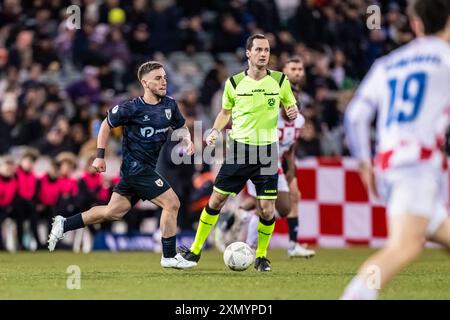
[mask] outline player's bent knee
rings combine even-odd
[[[177,213],[178,213],[180,207],[180,203],[178,199],[176,198],[174,199],[170,199],[172,200],[168,201],[164,204],[163,205],[163,209],[164,209],[170,212]]]
[[[261,210],[260,211],[260,216],[265,220],[271,220],[274,216],[274,204],[270,202],[262,202],[260,206]]]
[[[290,193],[290,197],[291,201],[296,202],[300,201],[300,200],[301,195],[300,192],[295,191]]]
[[[121,220],[126,213],[131,209],[131,205],[127,203],[121,203],[117,204],[115,203],[107,206],[105,211],[104,214],[104,219],[107,220],[112,221],[116,221]]]
[[[273,210],[272,212],[267,212],[263,210],[262,211],[260,214],[260,217],[265,220],[268,221],[272,220],[274,216]]]
[[[220,194],[214,191],[211,196],[208,203],[210,208],[214,209],[215,210],[220,210],[225,204],[228,197],[228,196]]]

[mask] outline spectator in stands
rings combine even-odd
[[[4,69],[5,69],[5,76],[0,78],[0,97],[3,97],[6,92],[11,92],[17,95],[19,95],[20,91],[20,86],[19,82],[18,71],[15,67],[6,65]]]
[[[33,52],[34,58],[33,56],[33,61],[41,65],[43,70],[47,70],[52,63],[59,63],[60,62],[55,49],[53,45],[52,38],[47,34],[43,34],[38,36],[37,42],[34,48]]]
[[[154,0],[152,3],[152,8],[150,12],[148,23],[150,31],[152,34],[152,39],[155,50],[165,54],[179,49],[179,32],[178,27],[181,16],[174,0]]]
[[[21,114],[19,115],[18,122],[14,136],[15,136],[15,145],[33,145],[39,141],[43,134],[43,129],[39,120],[40,111],[45,101],[46,95],[44,87],[37,83],[35,84],[30,84],[23,97],[22,96],[21,109]]]
[[[202,18],[197,15],[187,18],[183,25],[181,29],[181,46],[183,50],[190,54],[197,52],[205,51],[207,47],[208,41],[208,37],[202,26]]]
[[[296,157],[298,158],[302,158],[310,156],[318,156],[322,155],[320,140],[318,136],[317,131],[313,122],[307,119],[304,126],[301,130],[299,139],[297,140]]]
[[[4,1],[3,4],[2,11],[0,11],[0,27],[10,24],[14,23],[18,21],[23,9],[21,6],[21,1],[15,0],[11,1]]]
[[[56,34],[57,24],[52,15],[50,6],[42,5],[36,9],[35,14],[35,18],[33,22],[33,28],[36,32],[38,34],[44,35],[50,39],[50,37],[54,37]]]
[[[144,0],[133,0],[132,7],[128,10],[126,19],[132,28],[132,29],[140,24],[145,24],[148,22],[149,18],[149,10],[148,1]]]
[[[107,24],[110,22],[110,18],[113,13],[114,15],[114,10],[117,9],[121,10],[120,9],[120,0],[106,0],[100,5],[99,10],[99,23]]]
[[[15,176],[15,166],[14,159],[10,156],[4,156],[0,158],[0,250],[5,248],[3,241],[2,229],[2,225],[5,219],[14,215],[15,207],[15,199],[18,187],[17,180]]]
[[[44,133],[49,132],[55,121],[58,115],[62,114],[61,105],[57,102],[51,101],[47,101],[44,105],[41,112],[40,111],[39,125],[41,129],[40,133],[34,137],[34,139],[38,139],[38,141],[43,137]]]
[[[364,69],[364,60],[363,62],[364,53],[363,49],[368,45],[365,37],[366,27],[364,20],[359,16],[358,7],[352,3],[343,5],[344,11],[344,20],[339,29],[339,45],[342,49],[346,57],[355,64],[357,73],[360,78],[367,70]]]
[[[313,46],[318,42],[318,38],[321,34],[322,20],[322,15],[320,11],[315,7],[315,0],[306,0],[301,2],[295,14],[291,20],[289,24],[289,30],[297,40],[302,42],[309,46]]]
[[[277,4],[275,0],[263,0],[265,1],[257,0],[249,0],[247,4],[249,13],[254,17],[257,25],[262,29],[264,33],[270,32],[272,33],[280,30],[280,21]]]
[[[100,82],[98,78],[99,74],[99,69],[95,67],[91,66],[86,66],[83,70],[83,79],[82,79],[71,84],[66,90],[73,103],[78,106],[83,105],[87,102],[88,103],[93,103],[95,104],[100,102],[101,95],[101,91]]]
[[[88,136],[86,130],[82,124],[80,123],[75,123],[70,126],[72,127],[71,128],[69,134],[69,148],[71,152],[77,155],[79,154],[81,150],[83,145],[88,141]]]
[[[83,171],[80,178],[78,180],[78,191],[77,202],[79,210],[87,210],[93,206],[98,205],[106,205],[108,202],[112,193],[112,185],[105,176],[98,173],[92,164],[96,156],[90,156],[87,160]],[[85,229],[76,230],[76,237],[78,233],[81,239],[78,247],[84,244],[86,237],[85,232],[89,232],[94,235],[97,231],[96,226],[92,225],[83,228]],[[105,221],[100,227],[104,230],[111,230],[112,221]],[[75,251],[79,250],[76,246]]]
[[[144,23],[139,23],[135,28],[131,30],[129,40],[129,47],[134,57],[133,63],[136,65],[140,62],[140,60],[150,56],[154,51],[153,42],[151,38],[148,26]]]
[[[66,137],[61,129],[57,126],[53,126],[45,136],[37,143],[37,147],[41,154],[53,157],[64,151],[69,151],[70,147],[66,141]]]
[[[212,98],[217,91],[221,89],[222,85],[228,76],[228,74],[224,62],[218,59],[213,67],[213,68],[209,70],[205,77],[203,84],[201,88],[201,93],[200,102],[202,103],[203,107],[210,111],[211,107],[211,102]]]
[[[65,217],[73,215],[78,209],[79,204],[77,198],[79,193],[77,180],[73,176],[74,173],[77,167],[77,160],[76,156],[72,153],[68,152],[61,152],[56,157],[56,162],[58,166],[58,181],[60,193],[60,198],[57,207],[57,214],[65,216]]]
[[[45,248],[45,243],[41,243],[38,235],[37,226],[38,219],[36,209],[36,199],[38,178],[34,170],[35,163],[39,155],[38,151],[30,148],[27,148],[22,155],[16,172],[18,185],[14,218],[17,228],[17,242],[19,251],[23,248],[24,231],[23,227],[25,222],[29,220],[29,227],[38,245],[39,250]],[[32,248],[24,248],[28,250]]]
[[[51,229],[52,218],[56,215],[56,207],[59,201],[60,195],[60,191],[58,177],[58,166],[55,159],[51,159],[48,168],[46,172],[38,181],[36,195],[36,209],[38,218],[38,222],[42,220],[46,223],[48,233]]]
[[[19,124],[16,122],[17,118],[17,98],[14,93],[8,93],[4,95],[2,104],[1,105],[0,128],[0,155],[8,152],[11,146],[13,146],[15,142],[14,139],[14,134],[13,129]]]
[[[23,90],[27,90],[31,87],[35,87],[39,84],[41,79],[43,75],[43,69],[41,64],[39,63],[33,62],[29,68],[27,68],[26,73],[26,74],[22,76],[26,79],[22,84],[22,88]]]
[[[243,47],[244,37],[244,33],[242,28],[233,16],[229,14],[224,14],[219,20],[219,24],[218,29],[214,37],[214,41],[212,50],[214,53],[225,52],[230,52],[234,53],[239,47]]]
[[[9,55],[9,64],[19,69],[23,69],[27,68],[32,65],[33,59],[33,50],[32,46],[33,40],[34,35],[32,31],[26,30],[18,32],[15,43],[10,50]]]

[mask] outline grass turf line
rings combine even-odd
[[[236,272],[229,270],[223,263],[222,254],[216,251],[205,251],[197,268],[189,270],[164,269],[160,267],[160,254],[139,252],[124,252],[118,253],[96,252],[88,254],[76,254],[64,251],[8,254],[10,253],[0,252],[0,299],[337,299],[360,265],[375,250],[362,248],[350,249],[318,249],[316,257],[308,260],[287,258],[286,250],[269,250],[269,258],[272,262],[273,271],[269,273],[257,273],[252,266],[244,272]],[[450,299],[450,257],[443,250],[429,249],[422,254],[421,258],[400,274],[381,295],[380,299]],[[69,290],[66,285],[69,275],[66,269],[71,265],[78,265],[81,270],[81,290]]]

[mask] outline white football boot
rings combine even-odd
[[[196,262],[186,260],[182,255],[178,253],[175,257],[170,258],[166,258],[162,255],[161,262],[161,266],[164,268],[186,269],[189,269],[197,266]]]
[[[288,253],[288,257],[293,258],[297,257],[306,258],[310,258],[315,256],[315,251],[304,247],[297,243],[291,241],[289,244]]]
[[[48,247],[49,251],[54,251],[56,245],[58,241],[64,238],[64,232],[63,234],[65,218],[59,215],[53,218],[52,228],[48,238]]]

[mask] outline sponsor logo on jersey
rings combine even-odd
[[[163,133],[167,132],[169,129],[169,127],[164,128],[160,129],[156,129],[156,130],[152,127],[143,127],[145,128],[141,128],[141,135],[146,138],[148,138],[154,135],[154,134]]]

